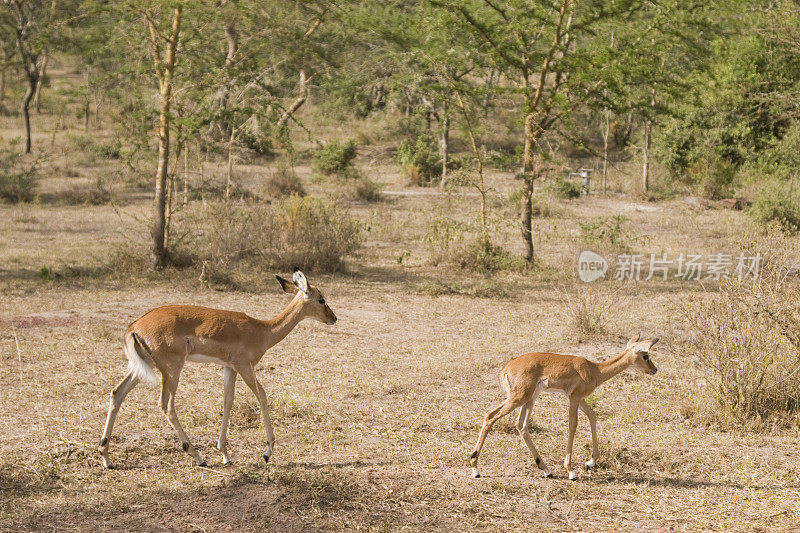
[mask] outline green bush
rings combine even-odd
[[[441,176],[442,161],[437,144],[431,135],[424,134],[416,137],[415,141],[403,140],[398,147],[395,153],[395,159],[408,178],[410,184],[420,186],[430,185],[435,179]]]
[[[800,191],[788,184],[782,183],[776,183],[764,189],[758,194],[752,206],[748,211],[749,216],[758,224],[764,226],[776,223],[786,232],[795,233],[800,231]]]
[[[580,197],[582,190],[582,185],[574,181],[572,181],[558,177],[548,187],[548,191],[555,196],[564,199],[574,199]]]
[[[325,175],[336,175],[344,178],[355,177],[353,162],[357,154],[357,143],[353,140],[340,142],[332,141],[315,152],[312,158],[312,165],[315,170]]]

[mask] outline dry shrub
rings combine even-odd
[[[301,197],[294,195],[271,205],[224,202],[210,203],[200,212],[195,213],[194,223],[198,226],[197,255],[208,262],[209,270],[217,282],[226,282],[237,264],[258,265],[279,269],[288,269],[295,266],[305,269],[320,271],[335,271],[341,269],[345,257],[353,252],[361,245],[361,225],[345,210],[328,201],[310,197]]]
[[[344,185],[343,192],[345,198],[352,201],[367,202],[377,202],[383,199],[381,192],[383,185],[372,180],[367,176],[362,174],[358,177],[349,181]]]
[[[796,423],[800,417],[800,311],[797,304],[800,299],[800,285],[794,267],[798,246],[789,240],[772,234],[756,243],[753,249],[762,249],[763,260],[759,280],[730,280],[716,293],[695,296],[686,305],[683,312],[690,334],[685,342],[685,349],[697,358],[707,370],[704,374],[707,386],[697,394],[698,405],[683,409],[687,415],[695,412],[711,422],[726,426],[741,426],[757,430],[766,422],[781,425]]]
[[[259,191],[262,197],[272,200],[294,195],[301,196],[305,196],[306,192],[300,179],[291,167],[283,166],[278,166],[267,180],[262,186]]]
[[[587,340],[605,337],[609,333],[606,325],[608,321],[608,311],[610,307],[610,298],[599,294],[595,289],[587,287],[585,288],[578,288],[573,292],[564,291],[566,318],[570,328],[575,332],[580,340]]]
[[[292,196],[280,203],[275,213],[278,226],[270,262],[275,267],[289,268],[296,266],[306,269],[328,271],[336,271],[341,269],[344,257],[357,250],[361,242],[361,225],[343,209],[332,203],[317,198]]]
[[[97,178],[92,185],[74,185],[58,194],[57,203],[64,205],[103,205],[111,203],[113,198],[113,194],[111,188],[107,182],[101,178]]]

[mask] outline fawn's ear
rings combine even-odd
[[[292,279],[294,284],[296,288],[305,293],[309,292],[308,282],[304,274],[297,268],[295,268]]]
[[[659,338],[657,337],[655,338],[653,338],[650,342],[650,347],[651,347],[656,344],[659,340]]]
[[[291,282],[285,279],[278,275],[276,277],[282,288],[284,292],[291,294],[295,294],[298,292],[298,288]]]
[[[641,335],[637,334],[631,338],[628,342],[627,344],[627,348],[631,348],[635,343],[639,341]]]

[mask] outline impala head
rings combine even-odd
[[[640,336],[637,334],[628,341],[626,349],[631,351],[633,359],[632,365],[641,371],[652,375],[656,373],[657,369],[651,360],[649,352],[653,345],[658,342],[659,338],[640,340]]]
[[[309,284],[305,276],[299,269],[295,268],[291,282],[277,275],[275,275],[284,292],[291,294],[301,294],[303,298],[303,305],[306,316],[313,318],[328,325],[332,325],[336,323],[337,317],[330,308],[321,292],[315,287]]]

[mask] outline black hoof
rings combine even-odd
[[[202,463],[197,466],[204,467],[208,467],[208,465],[206,461],[203,461]]]
[[[112,470],[116,468],[115,465],[111,464],[113,465],[109,465],[106,467],[104,467],[108,470]]]
[[[548,473],[544,475],[546,476],[544,477],[548,478],[552,478],[555,476],[551,473]]]
[[[266,454],[262,455],[262,456],[266,464],[270,463],[269,462],[270,456]]]
[[[473,477],[475,478],[479,478],[482,476],[478,473],[476,474],[474,474]]]

